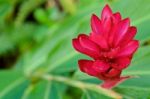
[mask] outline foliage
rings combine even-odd
[[[8,60],[4,62],[0,61],[0,67],[8,66],[12,68],[5,69],[0,71],[0,99],[77,99],[108,99],[114,98],[121,99],[122,96],[125,99],[146,99],[150,98],[150,60],[150,46],[149,44],[150,36],[148,35],[150,31],[150,12],[149,14],[150,6],[149,7],[150,0],[106,0],[108,1],[100,0],[82,0],[78,1],[72,0],[61,0],[60,4],[62,5],[63,10],[58,11],[58,6],[55,5],[53,0],[0,0],[0,60]],[[98,85],[101,81],[93,77],[88,76],[78,70],[77,60],[83,58],[89,58],[85,56],[78,54],[72,47],[71,42],[72,38],[83,32],[88,33],[90,32],[90,27],[89,23],[91,14],[93,13],[99,14],[102,8],[108,2],[114,11],[120,11],[123,17],[130,17],[133,25],[137,26],[138,30],[137,34],[136,39],[140,40],[140,48],[134,57],[131,66],[123,72],[123,75],[132,75],[136,77],[128,80],[121,84],[117,87],[112,90],[107,90],[100,87]],[[9,59],[8,57],[11,57],[13,54],[13,57]],[[7,61],[10,63],[6,65]]]

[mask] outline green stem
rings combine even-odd
[[[52,81],[50,80],[61,82],[71,86],[79,88],[83,90],[90,90],[98,93],[103,94],[109,97],[116,99],[122,99],[122,96],[115,92],[111,90],[105,89],[101,87],[98,85],[87,83],[84,82],[84,83],[80,81],[78,81],[68,78],[60,76],[48,75],[50,74],[47,74],[43,75],[35,75],[35,77],[39,77],[45,80]]]
[[[33,90],[34,86],[33,85],[29,85],[25,91],[24,92],[21,98],[22,99],[27,99],[32,90]]]

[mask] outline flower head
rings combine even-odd
[[[109,6],[107,4],[103,9],[100,18],[93,14],[91,18],[91,33],[88,35],[84,34],[80,34],[77,38],[73,39],[72,44],[73,42],[73,47],[79,52],[87,55],[92,58],[94,59],[92,60],[87,60],[83,59],[78,61],[79,67],[81,71],[88,74],[89,75],[94,76],[104,81],[104,82],[101,87],[110,88],[111,88],[120,82],[128,78],[129,78],[129,76],[121,77],[121,74],[122,70],[128,67],[131,61],[133,55],[139,46],[139,42],[136,40],[134,40],[134,37],[137,31],[136,27],[132,26],[130,26],[130,19],[128,18],[122,19],[122,18],[119,12],[113,13]]]

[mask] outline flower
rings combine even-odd
[[[122,19],[122,18],[119,12],[113,13],[109,6],[107,4],[103,9],[101,14],[101,18],[100,18],[93,14],[91,18],[91,28],[92,30],[89,36],[85,34],[81,34],[76,38],[72,39],[73,47],[79,52],[85,54],[91,57],[94,60],[88,60],[82,59],[78,61],[79,67],[82,72],[87,73],[87,74],[98,78],[104,81],[104,82],[101,86],[105,88],[111,88],[118,84],[119,83],[131,77],[127,76],[121,77],[121,71],[128,67],[131,62],[132,57],[135,52],[139,46],[139,44],[138,40],[134,40],[134,37],[137,31],[136,27],[132,26],[130,26],[130,19],[128,18]]]

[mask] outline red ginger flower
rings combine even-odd
[[[130,18],[122,19],[120,14],[119,12],[113,13],[109,6],[107,4],[103,9],[101,15],[101,19],[96,16],[97,15],[92,15],[91,20],[91,28],[92,30],[89,36],[85,34],[80,34],[77,38],[73,39],[73,46],[76,50],[93,58],[93,60],[87,60],[83,59],[78,61],[79,67],[81,71],[88,74],[89,75],[94,76],[104,81],[104,82],[101,86],[105,88],[111,88],[130,77],[130,76],[120,77],[122,70],[128,67],[131,61],[133,55],[139,46],[138,40],[134,40],[134,37],[137,31],[136,27],[132,26],[130,26]]]

